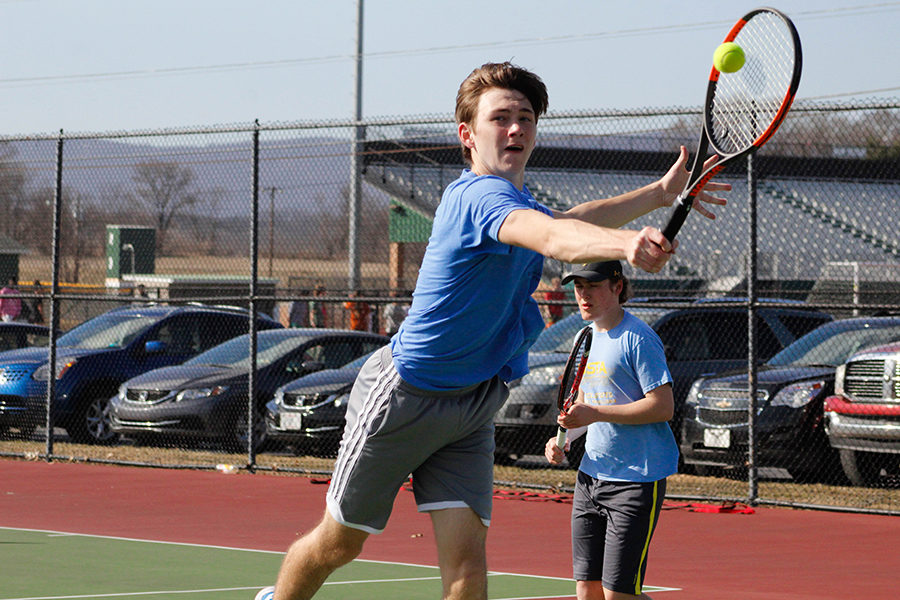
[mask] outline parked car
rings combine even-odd
[[[140,373],[162,366],[180,363],[211,347],[248,330],[250,314],[244,309],[193,305],[185,306],[147,305],[149,306],[114,309],[82,323],[57,339],[55,379],[55,394],[52,404],[54,425],[64,427],[72,441],[87,443],[108,443],[115,440],[115,435],[108,427],[108,403],[122,382]],[[46,401],[48,382],[51,377],[48,348],[34,347],[8,351],[0,355],[0,421],[6,427],[17,427],[21,435],[29,435],[46,420]],[[260,315],[256,320],[259,330],[283,327],[278,322]]]
[[[841,482],[843,478],[837,454],[828,443],[823,420],[823,402],[834,390],[836,369],[856,350],[877,343],[900,338],[900,316],[843,319],[824,324],[797,340],[757,369],[756,461],[758,466],[786,468],[795,480],[810,481]],[[685,463],[694,466],[698,472],[724,468],[745,469],[747,464],[748,435],[749,386],[747,368],[695,380],[686,400],[680,449]]]
[[[538,338],[529,350],[530,354],[552,353],[568,355],[577,332],[589,323],[581,318],[580,313],[576,312],[565,317],[542,331]],[[686,302],[682,299],[672,299],[659,301],[645,298],[631,299],[626,307],[629,312],[651,325],[665,315],[677,309],[666,305],[670,302]]]
[[[249,335],[243,335],[200,354],[183,364],[150,371],[125,382],[111,403],[110,418],[112,430],[118,434],[165,441],[165,438],[222,440],[226,450],[240,451],[247,448],[250,355]],[[341,366],[388,343],[388,337],[369,332],[310,328],[293,328],[258,333],[257,348],[254,447],[261,450],[267,441],[263,410],[266,403],[280,386],[312,372]]]
[[[345,421],[346,404],[353,384],[360,369],[369,355],[365,355],[338,369],[322,371],[305,376],[278,389],[274,399],[268,403],[266,412],[267,434],[269,438],[294,447],[297,452],[306,451],[325,456],[335,456],[342,435]],[[576,331],[585,324],[578,315],[568,316],[543,332],[530,351],[538,353],[568,352]],[[670,309],[654,305],[666,302],[657,298],[652,306],[636,306],[630,309],[645,320],[653,321]],[[645,299],[633,299],[632,304],[639,305],[643,303]]]
[[[47,326],[18,322],[1,322],[0,327],[0,352],[22,348],[47,346],[51,332]],[[29,438],[33,432],[33,428],[26,426],[18,419],[13,417],[13,411],[7,412],[6,408],[9,401],[0,395],[0,436],[5,436],[11,427],[18,429],[18,437]]]
[[[747,308],[736,301],[721,298],[714,304],[699,300],[689,307],[647,306],[648,302],[625,305],[627,310],[650,323],[664,344],[669,368],[674,380],[675,415],[670,424],[677,439],[680,433],[684,401],[693,382],[699,377],[747,365]],[[585,324],[576,312],[543,331],[529,356],[529,375],[510,383],[510,397],[495,418],[496,460],[500,463],[514,461],[523,455],[541,453],[544,444],[556,429],[556,393],[568,353],[577,330]],[[760,360],[766,360],[804,334],[833,319],[832,315],[800,307],[763,306],[757,309],[758,353]],[[583,437],[573,443],[569,458],[570,464],[577,464],[583,451]]]
[[[368,353],[338,369],[328,369],[306,375],[281,387],[276,391],[272,400],[267,403],[265,417],[267,437],[271,440],[291,447],[298,453],[308,453],[319,456],[335,456],[341,439],[345,423],[345,415],[350,392],[359,371],[372,353]]]
[[[14,322],[0,322],[0,352],[27,347],[33,347],[47,346],[50,335],[50,328],[42,325],[27,323],[12,321]]]
[[[839,453],[843,472],[854,485],[865,486],[877,484],[882,475],[897,475],[900,471],[900,340],[899,334],[893,342],[859,351],[838,368],[836,375],[835,394],[825,400],[826,429],[829,442]]]

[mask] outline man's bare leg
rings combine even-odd
[[[476,514],[469,508],[452,508],[430,512],[438,550],[438,555],[443,587],[443,600],[485,600],[487,596],[486,545],[487,528]]]
[[[359,555],[369,534],[363,531],[347,527],[339,523],[326,511],[322,521],[311,531],[293,543],[284,557],[275,586],[275,600],[310,600],[333,571],[351,561]]]

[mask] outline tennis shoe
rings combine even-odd
[[[269,586],[260,590],[256,595],[254,600],[272,600],[274,596],[274,586]]]

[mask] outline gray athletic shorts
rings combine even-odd
[[[379,534],[386,526],[397,492],[411,475],[415,499],[420,512],[459,507],[470,507],[486,526],[490,524],[493,490],[494,416],[508,396],[508,387],[497,377],[470,388],[448,392],[436,392],[419,389],[402,380],[393,365],[390,348],[386,347],[373,354],[363,366],[352,389],[347,409],[345,429],[327,496],[327,506],[331,515],[343,525]]]
[[[653,482],[623,482],[598,480],[579,470],[573,500],[572,523],[573,557],[573,573],[576,581],[602,581],[604,587],[616,592],[640,595],[646,570],[650,542],[658,520],[666,489],[666,479]]]

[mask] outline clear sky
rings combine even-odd
[[[451,115],[458,83],[476,66],[489,61],[511,60],[540,74],[549,87],[551,111],[701,105],[712,52],[739,16],[758,5],[772,4],[792,17],[803,40],[804,70],[798,98],[842,101],[855,97],[900,98],[900,1],[852,0],[670,0],[364,0],[363,116],[367,118],[409,115]],[[324,119],[345,121],[353,117],[356,0],[0,0],[0,135],[110,131],[260,122],[267,123]]]

